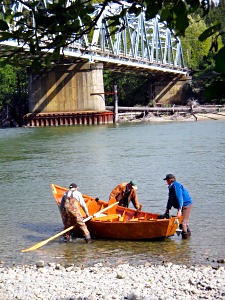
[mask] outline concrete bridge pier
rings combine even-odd
[[[150,77],[150,88],[149,88],[152,96],[151,100],[155,102],[155,104],[165,105],[167,104],[184,105],[186,104],[188,99],[189,99],[189,86],[191,79],[191,77],[182,75],[178,75],[173,77],[169,76],[165,76],[161,77],[159,76],[153,79],[153,81]]]
[[[29,114],[24,117],[25,125],[30,126],[37,126],[36,123],[41,124],[45,124],[39,126],[54,126],[54,124],[62,125],[87,124],[94,124],[99,123],[95,120],[101,120],[100,123],[104,122],[109,123],[113,123],[113,113],[107,114],[106,115],[103,78],[103,64],[99,63],[79,63],[75,64],[70,64],[58,65],[50,70],[44,71],[44,70],[37,74],[29,73]],[[68,118],[72,118],[73,122],[68,122]],[[41,120],[41,122],[37,122],[34,120]],[[51,122],[47,121],[51,118]],[[61,122],[57,122],[60,118]],[[64,115],[66,118],[64,121]]]

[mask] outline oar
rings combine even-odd
[[[49,238],[36,244],[29,248],[21,250],[21,252],[26,252],[35,250],[45,245],[49,242],[60,236],[69,231],[73,229],[76,225],[74,225],[64,230]],[[83,221],[86,222],[102,213],[106,211],[112,207],[118,204],[120,202],[116,202],[111,205],[110,205],[98,212],[84,219]]]

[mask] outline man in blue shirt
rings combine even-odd
[[[172,174],[167,174],[164,180],[166,180],[168,185],[169,191],[168,196],[168,200],[166,208],[166,212],[168,214],[170,209],[173,207],[178,210],[177,217],[179,217],[183,216],[183,220],[181,225],[180,223],[180,227],[182,230],[182,238],[188,238],[191,234],[191,232],[189,226],[189,222],[190,214],[192,209],[192,205],[193,201],[188,192],[180,183],[176,181],[176,177]]]

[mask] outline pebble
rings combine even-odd
[[[210,299],[225,300],[225,270],[224,266],[194,266],[178,265],[170,263],[159,265],[145,265],[135,266],[127,264],[123,264],[112,267],[105,266],[102,264],[97,264],[91,267],[81,268],[74,265],[67,266],[51,263],[47,264],[43,261],[38,261],[36,264],[27,266],[0,267],[0,299],[9,300],[19,299],[23,300],[92,300],[185,300]]]

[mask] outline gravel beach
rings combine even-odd
[[[159,265],[150,265],[135,266],[127,264],[120,265],[113,267],[108,267],[101,264],[96,264],[95,266],[82,268],[74,265],[64,266],[52,263],[47,264],[42,261],[38,261],[35,265],[31,266],[0,267],[0,299],[9,300],[19,299],[22,300],[29,300],[42,299],[46,300],[53,299],[76,300],[127,299],[131,300],[138,299],[154,300],[158,299],[162,300],[164,299],[169,300],[174,299],[178,300],[211,299],[225,299],[225,269],[223,265],[214,267],[208,266],[192,266],[178,265],[170,263]]]

